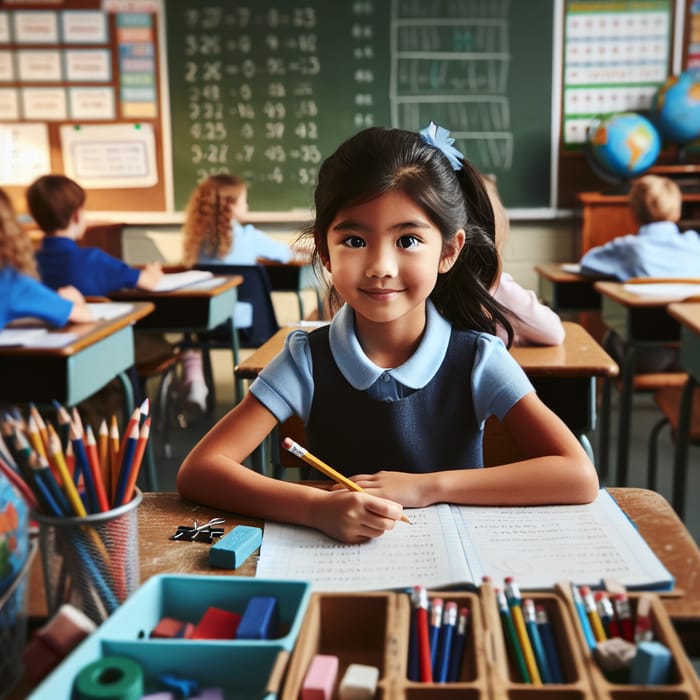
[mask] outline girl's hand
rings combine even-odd
[[[401,506],[388,500],[343,488],[329,491],[327,498],[323,498],[314,508],[312,525],[335,539],[348,544],[362,543],[379,536],[392,529],[403,514]]]
[[[430,473],[425,475],[393,471],[380,471],[373,474],[361,474],[350,477],[369,494],[395,501],[405,507],[424,507],[430,504],[422,487],[425,482],[425,477],[431,477]]]

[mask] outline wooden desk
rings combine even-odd
[[[634,233],[638,230],[639,224],[634,218],[629,205],[629,198],[627,194],[610,195],[599,192],[580,192],[577,197],[582,206],[582,220],[580,238],[579,254],[582,255],[593,247],[604,244],[618,236]],[[682,218],[680,225],[683,229],[685,221],[690,225],[696,225],[700,215],[700,192],[683,192],[682,197],[683,205]],[[689,166],[688,172],[697,172],[697,166]]]
[[[75,340],[61,348],[0,347],[0,359],[3,369],[3,378],[0,387],[0,398],[12,402],[23,402],[50,403],[53,399],[71,408],[91,396],[113,379],[119,376],[125,393],[125,415],[129,416],[135,407],[131,382],[123,373],[134,365],[133,324],[145,319],[154,309],[153,303],[137,301],[131,304],[130,310],[111,320],[102,320],[87,324],[75,324],[54,332],[67,332],[75,334]]]
[[[192,334],[209,331],[224,323],[230,323],[231,348],[234,368],[238,362],[238,337],[234,325],[234,310],[237,299],[236,287],[242,283],[243,279],[240,275],[216,277],[203,283],[189,286],[166,292],[157,292],[138,289],[120,290],[109,295],[111,299],[126,301],[149,301],[155,306],[152,314],[138,323],[136,327],[138,331],[183,334],[187,339],[186,343],[190,346],[197,345],[191,338]],[[242,397],[242,383],[234,376],[237,397]]]
[[[664,603],[679,632],[692,648],[686,647],[692,656],[698,652],[700,637],[700,551],[690,534],[663,496],[653,491],[635,488],[611,488],[611,493],[634,522],[651,548],[675,578],[676,588],[682,595],[664,597]],[[264,527],[263,521],[224,512],[184,500],[177,493],[145,493],[138,511],[138,532],[141,582],[145,581],[153,575],[160,573],[255,576],[258,555],[252,556],[236,571],[210,568],[208,561],[210,544],[172,541],[168,539],[181,524],[191,525],[195,518],[200,524],[216,517],[224,517],[226,531],[238,524]],[[41,576],[40,559],[36,556],[30,580],[30,615],[46,615]]]
[[[616,485],[625,486],[627,482],[629,463],[629,446],[632,404],[637,350],[644,347],[677,346],[680,339],[679,323],[668,314],[666,308],[669,303],[679,300],[676,296],[667,298],[636,293],[628,289],[628,285],[618,282],[600,281],[595,283],[595,288],[602,296],[602,320],[609,329],[617,333],[624,342],[624,352],[620,368],[620,404],[616,462],[617,466]],[[609,427],[611,404],[612,380],[606,380],[603,387],[601,440],[599,450],[599,471],[603,477],[608,475]],[[679,381],[685,381],[683,374],[678,372]],[[609,348],[609,341],[603,344]]]
[[[682,366],[688,371],[688,380],[682,391],[678,426],[674,456],[673,491],[672,500],[676,511],[682,519],[685,511],[687,475],[688,471],[688,452],[690,440],[690,428],[692,419],[693,393],[700,380],[700,303],[671,303],[668,308],[668,314],[681,323],[681,345],[680,354]]]
[[[581,325],[571,322],[564,322],[566,334],[564,343],[560,346],[540,347],[511,347],[511,353],[529,376],[542,400],[560,416],[569,427],[581,440],[592,457],[592,452],[586,436],[595,426],[596,389],[595,382],[597,377],[615,377],[618,372],[618,366],[613,360]],[[244,361],[236,367],[236,375],[243,379],[254,379],[281,349],[287,336],[291,331],[301,329],[310,331],[310,327],[295,326],[283,328]]]
[[[299,320],[303,320],[306,316],[302,292],[306,289],[313,289],[316,295],[318,318],[323,318],[323,302],[318,280],[310,260],[294,259],[286,263],[279,262],[266,259],[258,259],[265,266],[273,292],[290,292],[296,294],[299,310]]]
[[[599,311],[601,307],[601,301],[600,294],[594,289],[594,283],[605,278],[601,276],[583,275],[565,270],[560,263],[550,263],[534,266],[538,276],[538,292],[540,299],[558,313],[565,312]]]

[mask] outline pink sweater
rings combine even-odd
[[[534,291],[525,289],[516,282],[510,274],[503,272],[498,284],[491,292],[493,297],[514,314],[511,320],[514,333],[514,345],[558,345],[562,343],[566,334],[560,318],[554,311],[544,304],[540,303]],[[503,328],[499,327],[498,334],[505,342],[507,337]]]

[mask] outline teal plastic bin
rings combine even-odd
[[[162,674],[171,673],[198,681],[202,688],[213,686],[224,687],[226,697],[241,700],[275,700],[287,661],[294,646],[311,597],[311,587],[308,582],[283,581],[231,576],[163,575],[152,577],[44,680],[30,696],[31,700],[70,700],[74,679],[83,667],[108,655],[126,656],[139,663],[144,672],[147,692],[162,690],[157,681]],[[150,639],[148,635],[162,617],[172,617],[187,622],[197,623],[208,607],[217,607],[242,614],[251,596],[275,596],[278,602],[280,618],[280,637],[267,640],[235,640]]]

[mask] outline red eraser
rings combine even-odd
[[[205,612],[198,624],[195,627],[191,639],[231,639],[235,638],[238,626],[241,618],[240,614],[214,607],[210,607]]]
[[[339,667],[339,660],[338,656],[317,654],[313,658],[305,676],[301,691],[301,700],[332,700]]]

